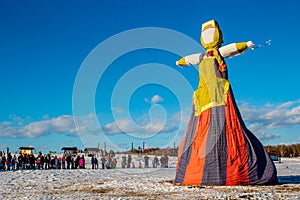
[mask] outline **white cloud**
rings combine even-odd
[[[0,137],[7,138],[33,138],[42,136],[53,133],[63,134],[67,135],[72,136],[80,134],[94,134],[98,133],[102,131],[106,134],[136,133],[140,133],[145,136],[153,135],[153,134],[165,132],[171,132],[175,131],[178,127],[177,120],[171,119],[167,126],[164,119],[154,119],[150,122],[148,118],[143,117],[138,126],[129,119],[119,119],[107,124],[101,128],[97,126],[94,113],[86,116],[80,117],[76,117],[76,119],[70,115],[64,115],[52,118],[46,117],[39,121],[31,122],[25,125],[14,122],[17,121],[22,121],[23,119],[15,117],[13,122],[6,121],[0,122]],[[76,127],[75,125],[74,118],[76,121]]]
[[[287,101],[289,102],[282,103],[282,104],[277,107],[279,108],[287,108],[293,105],[293,102],[291,101]]]
[[[259,108],[251,106],[245,103],[239,106],[241,113],[245,122],[249,124],[249,129],[253,131],[253,132],[259,139],[263,140],[267,140],[277,138],[281,136],[278,134],[270,133],[276,131],[277,128],[283,128],[300,125],[300,100],[294,101],[289,101],[276,106],[277,105],[267,104]]]
[[[263,140],[269,140],[277,138],[280,138],[280,135],[279,134],[275,134],[271,133],[266,130],[265,130],[264,126],[263,126],[260,124],[250,124],[248,127],[248,129],[258,137],[258,139]]]
[[[63,133],[71,135],[71,133],[74,133],[75,126],[73,116],[68,115],[65,115],[54,118],[30,123],[24,127],[20,127],[20,131],[22,131],[23,132],[25,137],[37,137],[48,134],[53,133]]]
[[[4,122],[0,122],[0,127],[3,126],[8,126],[12,124],[12,122],[6,121],[2,121]]]
[[[9,122],[5,121],[0,123],[0,137],[9,138],[33,138],[38,137],[52,133],[64,134],[72,136],[77,135],[77,130],[87,133],[92,133],[91,127],[92,127],[90,116],[84,117],[76,120],[77,124],[76,128],[74,121],[74,117],[70,115],[63,115],[58,117],[52,118],[46,118],[43,120],[28,123],[27,125],[23,125],[23,123],[15,122],[16,121],[25,121],[20,118],[13,118],[13,122]]]
[[[136,124],[129,119],[119,119],[107,124],[100,128],[95,122],[97,117],[95,114],[90,114],[86,116],[73,118],[75,116],[68,115],[64,115],[52,118],[47,115],[44,115],[42,120],[32,122],[27,122],[29,118],[23,119],[16,116],[12,116],[10,121],[6,121],[0,122],[0,137],[9,138],[33,138],[42,136],[53,133],[63,134],[73,136],[80,134],[95,134],[102,131],[106,134],[116,134],[129,133],[140,134],[145,137],[160,133],[168,133],[178,131],[180,123],[184,126],[180,127],[185,129],[185,123],[187,123],[190,114],[188,109],[183,110],[185,111],[175,113],[168,118],[170,119],[160,119],[155,117],[151,120],[148,116],[142,116],[138,119]],[[154,96],[153,102],[157,102],[160,98]],[[76,127],[74,121],[76,121]],[[22,123],[18,122],[22,121]]]
[[[151,99],[151,103],[154,104],[161,102],[165,101],[164,100],[161,96],[157,95],[154,95]]]
[[[265,126],[270,129],[281,127],[286,127],[300,124],[300,103],[297,99],[297,101],[290,101],[282,104],[278,106],[271,105],[265,106],[259,107],[261,108],[252,107],[247,104],[243,104],[240,106],[240,110],[244,120],[247,122],[252,123],[256,123],[261,124]]]
[[[154,95],[151,99],[150,101],[148,98],[146,98],[143,100],[147,103],[156,104],[160,102],[163,102],[164,100],[162,97],[156,94],[157,95]]]
[[[131,124],[129,119],[122,119],[115,121],[116,122],[109,123],[102,127],[102,129],[105,133],[106,134],[118,134],[127,132],[131,132],[133,131],[130,124]]]
[[[178,122],[176,118],[171,117],[169,121],[167,123],[165,119],[152,119],[152,121],[149,121],[149,119],[143,116],[138,120],[140,124],[137,124],[133,121],[127,118],[123,119],[119,119],[111,123],[109,123],[102,127],[102,131],[103,130],[105,134],[109,135],[126,133],[133,134],[137,136],[145,137],[160,133],[167,133],[176,131],[178,128]]]
[[[191,110],[190,108],[186,108],[174,114],[171,118],[175,123],[180,123],[180,122],[184,124],[187,124],[189,122],[191,115]]]
[[[70,115],[64,115],[52,118],[46,115],[40,121],[30,122],[27,121],[33,121],[28,117],[24,119],[13,115],[9,118],[12,120],[0,122],[0,137],[9,138],[32,138],[54,133],[63,134],[73,136],[79,133],[88,134],[100,133],[101,129],[95,124],[97,116],[93,114],[81,117],[76,117],[76,127],[74,121],[74,117]],[[244,120],[248,125],[248,127],[259,139],[264,140],[273,139],[281,136],[275,132],[277,128],[300,125],[300,101],[290,101],[277,106],[271,104],[267,104],[258,108],[245,103],[239,106],[242,115]],[[101,127],[103,133],[108,134],[137,133],[146,137],[154,134],[176,132],[184,131],[189,120],[191,112],[190,108],[187,108],[170,116],[166,119],[161,119],[155,118],[149,121],[149,117],[141,116],[141,118],[137,120],[139,124],[136,124],[129,119],[118,119]],[[154,95],[151,99],[150,103],[156,103],[164,100],[158,95]],[[182,127],[179,127],[181,123]],[[121,110],[116,108],[116,110]]]

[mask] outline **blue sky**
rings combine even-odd
[[[96,146],[99,142],[102,147],[105,140],[123,149],[130,148],[132,140],[137,148],[144,140],[149,147],[161,147],[179,143],[182,136],[190,113],[191,91],[179,90],[182,86],[177,78],[156,70],[157,76],[167,79],[175,89],[150,82],[140,86],[130,96],[128,105],[121,104],[125,96],[116,94],[116,101],[112,102],[113,92],[121,79],[136,69],[146,69],[142,65],[152,63],[164,65],[173,72],[179,74],[195,89],[198,83],[198,74],[194,67],[182,69],[175,67],[175,61],[181,57],[175,53],[159,49],[143,48],[121,55],[110,64],[100,78],[95,93],[94,112],[84,112],[76,116],[72,107],[74,84],[83,65],[101,44],[117,34],[133,29],[147,27],[156,27],[176,31],[198,42],[202,22],[215,18],[219,22],[223,32],[225,44],[250,40],[258,44],[272,38],[271,46],[260,48],[253,51],[249,50],[246,54],[226,60],[229,68],[229,78],[237,101],[245,121],[248,126],[265,145],[284,143],[288,144],[300,142],[300,105],[298,77],[300,73],[300,67],[298,62],[299,2],[247,1],[214,1],[215,5],[202,1],[140,1],[136,0],[120,1],[35,1],[0,1],[0,89],[1,93],[0,104],[0,150],[9,147],[14,151],[20,146],[33,145],[40,151],[58,150],[63,146]],[[185,42],[173,40],[174,45],[178,45],[179,50],[186,54],[198,53],[180,45]],[[139,72],[135,79],[127,80],[128,85],[136,80],[149,78],[147,74]],[[107,51],[115,52],[127,44],[124,40],[122,44],[109,47]],[[141,34],[135,38],[146,41],[157,39]],[[100,62],[106,58],[98,55],[97,66],[102,67]],[[80,138],[74,124],[74,118],[77,123],[77,130],[81,131]],[[203,50],[199,43],[199,52]],[[137,136],[139,131],[145,133]],[[137,126],[131,125],[132,120]],[[177,96],[183,96],[180,101]]]

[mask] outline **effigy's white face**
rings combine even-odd
[[[205,30],[201,33],[202,37],[204,43],[207,44],[212,43],[214,40],[214,35],[216,28],[209,28]]]

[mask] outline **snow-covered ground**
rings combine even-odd
[[[278,172],[280,184],[273,186],[212,186],[198,187],[176,186],[171,183],[175,175],[175,168],[156,168],[158,169],[149,168],[121,169],[118,165],[117,169],[110,170],[90,169],[64,170],[30,170],[8,171],[0,171],[0,198],[3,199],[300,199],[300,158],[283,158],[281,163],[275,162]],[[170,160],[172,165],[176,159]]]

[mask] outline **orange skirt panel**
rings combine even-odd
[[[209,127],[210,117],[210,109],[207,110],[203,112],[202,112],[198,119],[196,132],[194,138],[194,140],[192,144],[192,150],[189,164],[187,166],[183,184],[196,185],[200,185],[202,181],[202,175],[205,162],[206,146],[206,140]]]
[[[248,170],[248,153],[246,148],[246,144],[244,136],[241,125],[238,118],[230,93],[229,92],[227,100],[227,105],[225,106],[226,120],[226,131],[227,147],[228,145],[227,151],[228,159],[227,157],[226,181],[226,185],[236,185],[247,184],[249,183]]]

